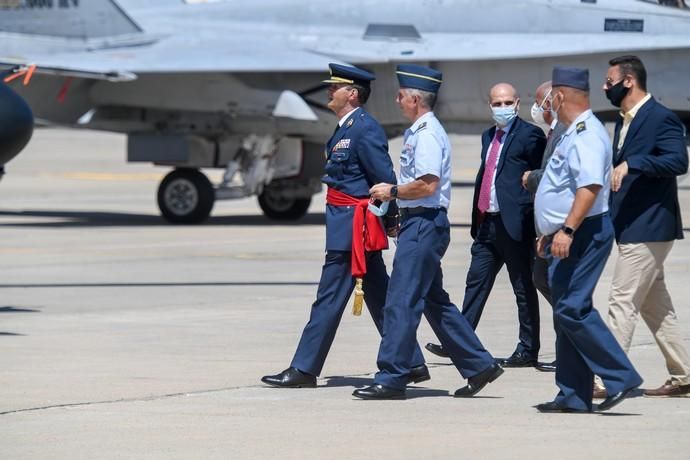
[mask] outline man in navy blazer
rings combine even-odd
[[[495,124],[482,134],[481,166],[476,177],[472,213],[471,235],[474,240],[471,249],[472,258],[466,281],[466,288],[461,311],[472,326],[476,329],[497,275],[504,264],[506,264],[518,307],[519,341],[510,358],[498,360],[503,367],[528,367],[536,365],[540,342],[540,327],[538,297],[532,278],[535,233],[533,203],[530,192],[521,185],[524,172],[540,169],[546,143],[546,139],[542,130],[518,117],[519,96],[515,88],[507,83],[498,83],[489,92],[489,104]],[[429,343],[425,348],[440,356],[447,356],[445,350],[437,344]]]
[[[519,343],[510,358],[498,360],[503,367],[527,367],[536,365],[540,344],[538,295],[532,279],[532,266],[535,234],[533,204],[530,192],[522,187],[522,177],[525,172],[540,168],[546,144],[546,139],[542,130],[518,117],[519,97],[514,87],[507,83],[499,83],[490,90],[489,103],[495,125],[482,133],[481,165],[476,178],[473,202],[471,235],[474,240],[471,249],[472,258],[466,281],[466,288],[461,311],[472,327],[476,329],[497,275],[503,265],[507,266],[518,309],[519,329]],[[429,343],[426,348],[437,355],[446,356],[445,350],[437,344]]]
[[[658,102],[647,92],[646,83],[647,75],[643,64],[637,56],[621,56],[610,60],[606,81],[603,87],[608,99],[622,110],[614,131],[612,189],[610,209],[619,251],[609,297],[609,325],[614,335],[625,351],[629,350],[637,318],[640,314],[653,334],[666,362],[670,377],[661,387],[644,391],[646,396],[678,396],[690,393],[690,358],[683,343],[672,301],[665,284],[663,264],[676,239],[683,239],[683,234],[676,177],[688,171],[688,155],[683,124],[676,115]]]

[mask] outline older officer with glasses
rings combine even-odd
[[[546,256],[549,264],[548,273],[552,295],[556,336],[556,383],[560,390],[554,400],[535,406],[541,412],[592,412],[593,374],[601,377],[610,396],[598,406],[598,410],[610,409],[627,397],[641,384],[642,380],[593,305],[592,296],[612,248],[614,233],[608,210],[612,153],[610,139],[604,127],[590,109],[589,94],[589,70],[555,66],[552,76],[552,107],[560,121],[568,127],[558,143],[539,184],[535,201],[535,217],[539,234],[538,253]]]

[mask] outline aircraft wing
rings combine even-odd
[[[598,53],[666,49],[690,48],[690,37],[675,35],[635,35],[628,33],[586,34],[537,34],[525,33],[509,34],[487,33],[422,33],[417,40],[370,37],[360,29],[352,29],[338,36],[319,31],[303,34],[280,30],[251,33],[245,23],[242,31],[225,37],[211,36],[169,36],[137,46],[120,46],[111,48],[42,53],[31,52],[15,54],[12,58],[0,58],[0,65],[37,64],[36,72],[63,75],[76,75],[115,81],[132,79],[133,75],[147,73],[246,72],[323,72],[330,62],[346,62],[360,64],[413,61],[487,60],[533,58]]]
[[[690,48],[690,37],[675,35],[632,35],[629,33],[585,34],[538,34],[526,33],[508,34],[488,33],[454,34],[446,33],[422,33],[419,40],[401,40],[369,39],[365,36],[351,37],[346,40],[347,46],[343,46],[343,40],[336,40],[326,37],[310,46],[313,51],[327,53],[344,61],[359,64],[387,62],[418,61],[448,61],[455,60],[464,61],[533,58],[600,53],[623,53],[627,51],[657,50]]]
[[[328,68],[328,62],[340,62],[337,58],[308,49],[300,48],[276,41],[240,39],[235,40],[219,39],[190,40],[182,37],[170,37],[155,43],[137,46],[90,50],[49,53],[26,52],[7,57],[0,56],[0,65],[7,67],[22,65],[36,65],[36,73],[71,76],[80,76],[85,78],[106,79],[113,81],[132,79],[136,74],[151,73],[243,72],[272,72],[323,71]]]

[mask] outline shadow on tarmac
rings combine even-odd
[[[160,216],[140,214],[109,212],[25,210],[21,211],[0,211],[0,217],[55,219],[54,221],[28,222],[6,222],[0,223],[0,228],[5,227],[21,228],[25,227],[36,228],[104,227],[134,227],[157,226],[165,227],[174,226],[185,226],[178,224],[171,224]],[[311,213],[296,221],[288,221],[272,220],[262,215],[244,215],[212,216],[200,225],[209,226],[292,226],[325,225],[325,213]],[[469,228],[471,224],[463,223],[451,223],[452,228]],[[197,227],[196,223],[187,226]]]
[[[10,306],[0,307],[0,313],[34,313],[41,312],[40,310],[25,308],[16,307]],[[9,337],[13,337],[26,336],[25,334],[8,332],[4,332],[0,331],[0,337],[6,336]]]
[[[321,387],[348,387],[359,388],[373,384],[373,377],[339,376],[327,376],[325,385],[318,385]],[[424,397],[440,397],[438,396],[448,397],[449,395],[448,391],[442,390],[419,387],[408,387],[406,391],[406,397],[409,399]]]
[[[328,387],[344,387],[348,386],[355,387],[363,387],[369,385],[373,382],[373,377],[364,377],[342,376],[325,376],[326,384],[321,386]]]
[[[50,228],[73,227],[98,227],[121,226],[163,226],[167,227],[173,225],[160,216],[140,214],[109,212],[72,211],[58,211],[25,210],[21,211],[0,211],[0,216],[15,218],[32,218],[55,219],[55,221],[43,222],[9,222],[1,223],[0,227],[27,227]],[[284,221],[272,220],[262,215],[249,215],[215,216],[210,217],[203,225],[231,225],[242,226],[246,225],[277,226],[290,225],[294,226],[313,225],[325,225],[325,213],[313,213],[306,216],[296,221]]]
[[[0,288],[100,288],[123,287],[213,287],[240,286],[317,286],[319,282],[306,282],[296,281],[292,282],[282,281],[246,281],[242,282],[139,282],[125,283],[121,282],[113,283],[16,283],[0,284]],[[30,312],[39,310],[20,310],[15,311],[22,312]]]
[[[9,306],[4,306],[6,307],[0,307],[0,313],[29,313],[40,312],[40,310],[24,308],[21,308]]]

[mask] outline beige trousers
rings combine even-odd
[[[665,359],[667,368],[672,379],[683,385],[690,384],[690,358],[684,345],[673,304],[664,281],[664,262],[673,245],[674,241],[662,242],[632,243],[618,245],[619,251],[609,296],[608,325],[626,354],[629,350],[638,318],[640,314],[652,333]]]

